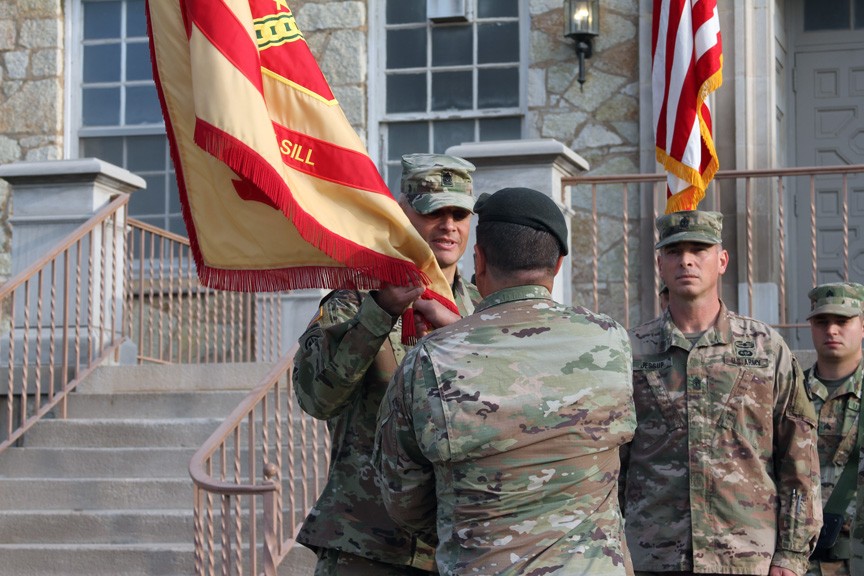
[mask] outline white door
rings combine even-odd
[[[823,46],[795,53],[795,158],[797,166],[826,166],[864,164],[864,48],[839,45],[833,48]],[[848,235],[844,233],[842,177],[820,177],[815,188],[816,254],[816,282],[820,283],[845,280],[864,282],[864,175],[848,178]],[[794,300],[790,302],[789,317],[793,323],[804,322],[810,304],[806,296],[813,283],[811,261],[812,244],[809,178],[798,178],[793,185],[794,243],[789,255],[790,280],[797,283]],[[794,348],[812,348],[809,329],[803,329],[789,343]]]

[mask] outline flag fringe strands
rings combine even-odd
[[[722,84],[722,46],[716,0],[655,0],[652,22],[652,82],[656,147],[656,158],[668,173],[666,213],[696,209],[705,195],[705,191],[719,168],[719,163],[713,139],[713,128],[708,96]]]
[[[451,291],[431,251],[393,197],[344,114],[313,57],[285,0],[148,0],[147,7],[151,57],[178,184],[182,211],[199,277],[207,287],[238,291],[271,291],[305,288],[375,289],[383,283],[428,286],[424,297],[438,300],[456,312]]]

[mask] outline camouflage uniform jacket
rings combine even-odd
[[[673,323],[669,312],[631,331],[634,361],[633,385],[638,427],[625,457],[622,501],[630,550],[636,571],[684,571],[738,574],[767,574],[772,564],[804,575],[821,526],[821,513],[815,412],[804,391],[800,367],[780,335],[761,322],[731,313],[722,303],[717,320],[693,345]]]
[[[818,446],[822,495],[822,506],[826,504],[844,468],[852,450],[856,448],[858,433],[858,421],[862,391],[862,376],[864,376],[864,364],[860,364],[856,371],[845,380],[833,393],[820,381],[812,367],[804,372],[805,388],[818,416]],[[855,512],[855,500],[849,503],[847,511],[847,521],[839,538],[848,542],[850,528]],[[817,562],[813,562],[809,574],[821,574]],[[847,542],[839,542],[840,546],[846,546]]]
[[[379,561],[433,570],[432,549],[393,523],[384,509],[371,461],[378,409],[390,378],[406,352],[401,342],[401,323],[379,307],[369,293],[347,290],[334,291],[324,299],[318,314],[301,337],[293,374],[296,394],[302,409],[314,417],[327,420],[332,443],[329,477],[321,495],[305,521],[298,536],[298,542],[313,548],[332,548]],[[476,288],[457,276],[453,287],[460,313],[465,315],[473,311],[473,303],[480,300]]]
[[[851,527],[850,558],[850,573],[855,575],[864,574],[864,443],[860,443],[862,444],[859,448],[859,467],[857,481],[855,518]],[[864,426],[861,420],[859,420],[859,426]]]
[[[425,337],[406,357],[382,402],[375,457],[387,510],[399,522],[429,541],[439,540],[435,556],[441,574],[562,574],[632,574],[623,536],[622,520],[616,497],[620,446],[631,439],[635,424],[632,401],[631,356],[626,332],[609,317],[556,303],[542,286],[521,286],[498,291],[482,301],[475,314]]]

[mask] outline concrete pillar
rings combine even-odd
[[[573,213],[569,188],[561,186],[561,178],[574,176],[589,169],[588,162],[559,141],[552,139],[523,140],[466,143],[448,148],[446,153],[466,159],[477,167],[474,177],[475,196],[487,192],[492,193],[504,187],[525,187],[535,189],[550,196],[562,210],[570,230]],[[572,258],[565,258],[564,263],[555,280],[552,296],[555,300],[568,305],[572,304]],[[460,263],[460,270],[469,279],[473,273],[473,247],[475,240],[475,221],[472,228],[469,246]]]
[[[74,250],[70,256],[67,270],[62,259],[44,274],[40,286],[36,277],[31,281],[28,295],[21,287],[16,293],[13,317],[14,342],[24,339],[26,326],[30,363],[34,362],[37,354],[46,355],[52,325],[55,338],[62,337],[64,318],[69,318],[71,323],[78,315],[82,341],[94,336],[97,326],[100,340],[107,341],[112,330],[118,337],[122,329],[123,284],[125,259],[125,210],[113,221],[113,228],[98,227],[80,243],[80,255]],[[12,280],[41,258],[106,205],[119,193],[130,193],[146,186],[144,180],[126,170],[100,160],[91,159],[23,162],[0,166],[0,177],[8,182],[11,188],[12,210]],[[56,306],[53,320],[46,309],[39,322],[36,308],[40,290],[44,299],[49,299],[53,287]],[[9,334],[3,333],[0,357],[8,356]],[[15,345],[15,365],[23,360],[21,346]],[[41,337],[43,350],[37,351],[35,345],[37,332]],[[80,299],[74,286],[76,277],[80,279]],[[63,294],[64,278],[68,278],[69,294]],[[89,306],[88,301],[102,306]],[[23,305],[28,296],[30,305]],[[77,272],[80,261],[81,271]]]
[[[271,300],[271,296],[266,294],[257,295],[258,301],[256,323],[256,342],[278,342],[278,350],[270,350],[256,347],[254,360],[262,362],[271,362],[275,361],[293,347],[306,329],[318,310],[321,299],[328,294],[330,290],[318,289],[284,291],[276,295],[276,303]],[[278,338],[272,338],[273,334],[278,334]]]

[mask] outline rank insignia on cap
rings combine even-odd
[[[813,288],[808,294],[811,306],[811,310],[806,319],[810,319],[820,314],[835,315],[846,317],[860,316],[864,307],[864,285],[852,282],[837,282],[819,285]]]
[[[453,184],[453,176],[451,172],[449,171],[443,171],[442,174],[442,184],[445,186],[452,186]]]

